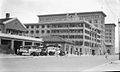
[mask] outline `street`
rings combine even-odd
[[[19,72],[28,72],[43,71],[82,71],[93,68],[94,67],[107,63],[111,61],[113,61],[118,60],[118,56],[116,55],[112,55],[108,57],[110,59],[106,60],[104,56],[104,55],[100,56],[70,56],[60,57],[50,56],[52,57],[48,56],[48,57],[43,56],[43,57],[40,56],[36,57],[38,56],[32,57],[34,56],[30,56],[22,57],[24,56],[19,57],[21,56],[17,57],[18,56],[14,57],[14,56],[10,58],[9,56],[9,58],[5,57],[1,57],[0,60],[0,72],[3,71],[14,72],[12,71]]]

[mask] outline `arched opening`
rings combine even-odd
[[[110,50],[108,48],[107,53],[110,54]]]

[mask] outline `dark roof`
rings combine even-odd
[[[104,25],[112,25],[116,26],[115,23],[109,23],[107,24]]]
[[[27,31],[26,27],[16,18],[2,18],[1,20],[0,18],[0,23],[1,25],[5,25],[6,27],[6,28],[18,30],[23,31]],[[21,23],[19,24],[15,24],[10,22],[15,20],[17,20],[17,22]],[[8,23],[9,23],[9,24],[8,25]]]
[[[54,14],[42,15],[36,15],[39,17],[52,16],[60,16],[70,14],[71,15],[76,13],[63,13],[61,14]],[[102,11],[96,11],[92,12],[81,12],[77,13],[78,15],[81,14],[92,14],[99,13],[103,14],[104,17],[106,17],[106,14]]]
[[[9,20],[13,18],[3,18],[1,19],[0,20],[0,24],[3,24],[3,22]]]

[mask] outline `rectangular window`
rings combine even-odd
[[[33,24],[31,27],[32,28],[34,28]]]
[[[26,28],[29,28],[29,26],[26,26]]]
[[[36,25],[36,28],[39,28],[39,25]]]

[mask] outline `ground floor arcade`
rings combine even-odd
[[[1,32],[0,37],[0,45],[2,45],[6,46],[13,51],[13,53],[17,54],[17,49],[21,48],[20,47],[20,46],[31,45],[40,45],[42,41],[42,39],[38,39],[29,37],[21,36],[14,35],[2,34]]]

